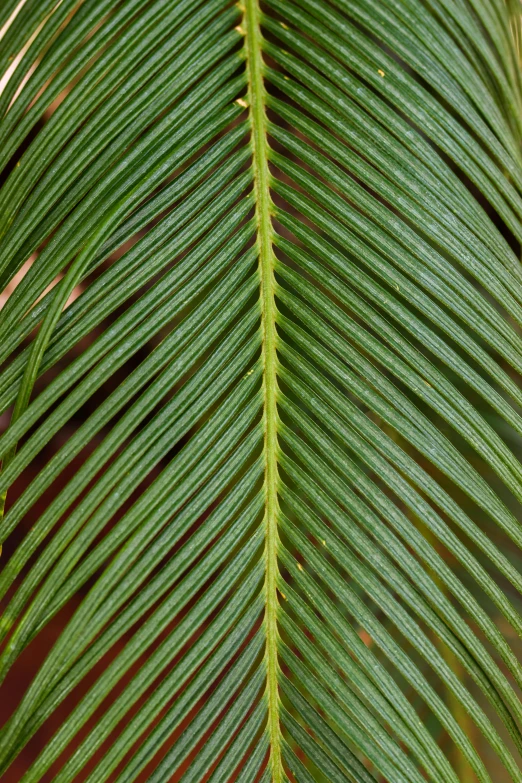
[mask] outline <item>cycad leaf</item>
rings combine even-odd
[[[0,739],[0,774],[28,783],[43,781],[335,781],[410,783],[522,780],[521,526],[522,346],[522,93],[519,7],[501,0],[245,0],[238,6],[224,0],[6,0],[0,10],[0,167],[0,281],[4,291],[0,319],[1,474],[0,677],[7,707]],[[37,663],[21,698],[11,702],[8,689],[29,655]]]

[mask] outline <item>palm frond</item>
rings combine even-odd
[[[7,703],[0,741],[0,774],[22,781],[213,781],[450,783],[522,781],[521,561],[522,311],[522,83],[520,67],[520,9],[502,0],[247,0],[236,6],[225,0],[5,0],[0,11],[0,169],[0,283],[4,292],[0,321],[1,474],[0,681],[6,695],[29,655],[37,663],[20,699]]]

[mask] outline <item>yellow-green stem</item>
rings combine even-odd
[[[270,176],[268,160],[267,122],[265,106],[265,90],[263,78],[262,38],[260,27],[260,12],[258,0],[245,0],[244,27],[246,42],[249,108],[254,174],[262,320],[262,356],[264,368],[263,392],[264,396],[265,512],[265,614],[266,648],[265,656],[267,680],[268,728],[270,743],[270,760],[273,783],[281,783],[283,776],[281,757],[280,709],[278,685],[278,630],[277,623],[278,601],[277,591],[278,575],[278,442],[276,321],[273,236],[271,217]]]

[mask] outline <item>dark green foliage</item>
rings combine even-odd
[[[194,781],[454,783],[522,781],[522,560],[522,333],[522,95],[519,4],[488,0],[245,0],[245,7],[222,0],[30,0],[5,0],[0,8],[0,69],[5,75],[0,100],[0,281],[4,294],[0,320],[0,408],[5,426],[0,438],[2,517],[0,677],[5,695],[27,654],[38,660],[34,675],[18,702],[7,697],[0,743],[0,775],[11,781]],[[41,642],[52,629],[60,631],[49,651]],[[35,752],[32,737],[48,737]]]

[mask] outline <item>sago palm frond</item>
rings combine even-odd
[[[522,95],[519,3],[500,0],[266,0],[3,0],[1,6],[0,187],[0,343],[1,469],[0,677],[3,684],[0,777],[7,782],[254,781],[434,783],[522,781],[522,523],[522,267]],[[32,674],[19,697],[12,692],[26,661]]]

